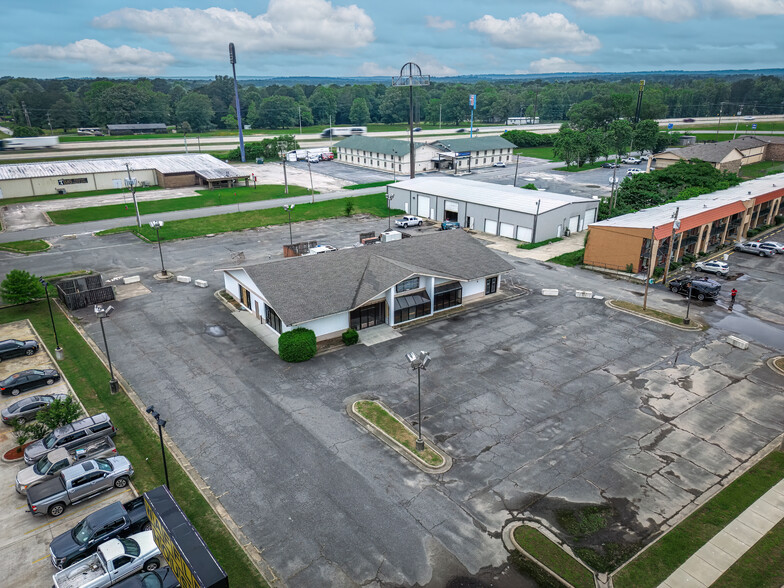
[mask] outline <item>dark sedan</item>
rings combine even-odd
[[[178,588],[180,585],[171,569],[165,566],[157,569],[151,572],[143,572],[130,577],[114,585],[117,588]]]
[[[718,296],[722,285],[717,281],[705,278],[703,279],[692,278],[690,275],[685,277],[674,279],[668,283],[669,289],[673,292],[682,294],[688,296],[691,292],[691,296],[696,298],[701,301],[708,299],[715,300]]]
[[[30,356],[36,353],[39,348],[38,342],[31,340],[22,341],[15,339],[10,339],[8,340],[0,341],[0,361],[24,355]]]
[[[611,169],[620,168],[620,164],[617,164],[613,162],[606,162],[601,165],[602,168]]]
[[[22,392],[30,390],[47,385],[51,385],[60,380],[60,375],[56,370],[50,369],[30,369],[14,374],[5,379],[0,382],[0,393],[7,395],[16,396]]]
[[[50,395],[35,395],[20,400],[3,409],[0,413],[3,423],[8,424],[15,420],[20,424],[35,418],[36,413],[48,406],[55,400],[64,400],[69,397],[65,394],[54,394]]]

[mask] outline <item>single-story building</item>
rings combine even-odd
[[[720,248],[730,242],[744,240],[749,229],[772,223],[774,217],[781,213],[781,205],[784,194],[784,174],[777,174],[745,182],[728,189],[608,219],[591,225],[584,256],[585,265],[621,271],[643,272],[648,269],[652,250],[657,266],[664,266],[671,239],[673,239],[672,261],[681,262],[685,254],[696,256],[711,249]]]
[[[597,219],[599,200],[541,190],[534,191],[515,187],[452,177],[431,176],[406,180],[387,186],[387,195],[391,196],[390,207],[404,210],[408,213],[438,221],[458,221],[463,227],[528,242],[536,242],[562,236],[567,232],[578,232]]]
[[[120,135],[153,134],[163,134],[167,133],[167,126],[163,123],[142,123],[138,124],[111,124],[107,125],[108,135]]]
[[[687,161],[694,159],[698,159],[712,164],[716,169],[738,173],[742,166],[765,160],[770,160],[780,150],[780,144],[771,142],[766,138],[745,135],[736,139],[714,143],[697,144],[679,148],[672,148],[653,155],[650,161],[651,168],[662,169],[682,160]],[[769,156],[765,155],[770,150]]]
[[[339,337],[347,328],[361,329],[385,323],[395,327],[497,293],[501,274],[512,269],[511,265],[494,252],[463,231],[445,231],[407,239],[246,266],[221,269],[226,291],[261,322],[278,333],[301,327],[313,330],[319,340]]]
[[[151,186],[156,185],[167,188],[191,186],[204,186],[210,188],[235,186],[241,181],[248,185],[248,174],[210,155],[203,154],[166,155],[26,163],[0,165],[0,198],[22,197],[69,192],[115,189],[119,190],[127,186],[129,171],[138,186]]]
[[[486,136],[473,138],[441,139],[429,142],[415,142],[416,173],[440,170],[453,170],[457,173],[470,171],[477,168],[489,167],[498,162],[510,162],[515,145],[499,136]],[[389,139],[355,135],[342,140],[336,144],[337,155],[336,160],[346,164],[394,173],[407,174],[410,168],[410,143],[405,140]]]

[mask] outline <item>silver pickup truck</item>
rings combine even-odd
[[[128,485],[133,469],[128,459],[121,456],[84,461],[63,469],[57,477],[29,488],[27,492],[29,511],[36,515],[48,514],[53,517],[61,515],[68,504],[75,504],[103,492],[110,490],[114,487],[122,488]]]
[[[96,553],[53,575],[54,588],[103,588],[114,585],[127,577],[140,571],[153,571],[160,566],[159,557],[161,553],[154,541],[152,531],[145,531],[125,538],[109,540],[98,546]]]

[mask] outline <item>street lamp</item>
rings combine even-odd
[[[690,320],[689,316],[690,306],[692,295],[692,282],[689,282],[688,290],[687,305],[686,315],[683,321],[685,325],[689,325],[690,324]]]
[[[430,86],[430,76],[422,74],[421,69],[418,65],[412,62],[408,62],[402,66],[399,76],[393,77],[392,86],[409,86],[409,121],[410,165],[410,178],[415,178],[415,150],[413,132],[413,86]]]
[[[167,466],[164,444],[162,434],[162,430],[165,426],[167,421],[161,418],[159,413],[155,410],[153,405],[151,405],[146,408],[146,412],[154,418],[158,426],[158,429],[161,446],[165,478],[165,484],[167,489],[170,489]]]
[[[165,278],[168,276],[168,273],[164,266],[161,244],[160,240],[159,231],[164,225],[164,221],[152,221],[148,223],[150,227],[156,230],[156,235],[159,249],[159,253],[161,262],[161,276]]]
[[[417,451],[423,451],[425,446],[422,436],[421,398],[421,371],[427,368],[431,361],[431,358],[428,352],[420,351],[419,354],[412,352],[407,353],[405,357],[409,362],[412,369],[417,371],[418,397],[418,437],[416,441],[416,447]]]
[[[118,382],[114,375],[108,346],[103,321],[104,318],[108,318],[115,308],[111,305],[105,308],[99,304],[94,306],[94,311],[99,319],[105,349],[110,372],[110,379],[109,383],[110,387],[110,391],[112,394],[116,394],[118,390]]]
[[[310,157],[308,155],[308,159],[307,161],[310,180],[311,190],[311,199],[312,197],[311,203],[315,203],[314,190],[312,174]]]
[[[63,359],[64,357],[63,351],[59,344],[55,323],[52,310],[50,298],[48,290],[49,283],[42,278],[38,279],[44,288],[48,306],[51,321],[56,345],[55,352],[55,356],[58,361]]]
[[[388,193],[387,192],[386,197],[388,208],[388,230],[391,230],[391,202],[394,198],[394,195]]]
[[[293,240],[291,222],[291,212],[294,208],[295,207],[294,203],[289,205],[284,205],[283,207],[288,213],[288,220],[290,235],[290,245],[293,245]]]
[[[235,98],[235,107],[238,124],[241,160],[243,163],[246,161],[241,110],[238,89],[236,73],[236,53],[234,43],[229,43],[229,48],[230,62],[232,66]]]

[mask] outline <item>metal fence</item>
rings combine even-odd
[[[100,274],[97,274],[59,281],[56,285],[59,299],[64,303],[69,310],[74,310],[101,303],[115,299],[113,287],[109,286],[104,286],[102,282],[102,278]]]

